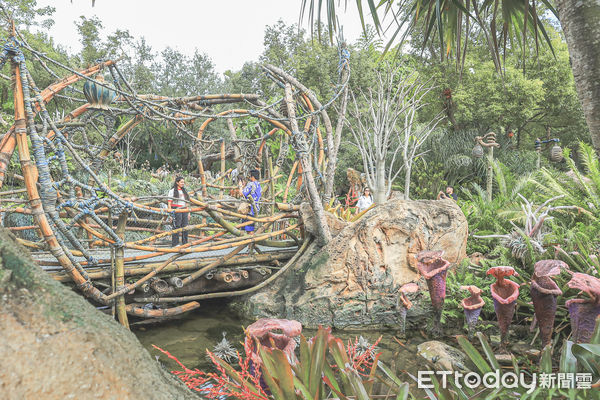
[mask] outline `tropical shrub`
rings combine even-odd
[[[265,400],[273,399],[278,400],[315,400],[332,398],[370,400],[377,390],[376,381],[383,382],[385,392],[397,399],[406,399],[410,393],[408,384],[402,382],[386,367],[379,360],[380,354],[374,354],[378,341],[368,348],[358,351],[358,340],[345,346],[342,340],[331,335],[331,330],[320,327],[315,337],[309,340],[300,335],[299,357],[292,360],[281,350],[274,348],[267,348],[247,339],[245,343],[245,356],[238,356],[238,369],[206,350],[218,372],[214,373],[188,369],[171,354],[155,346],[182,367],[183,371],[173,371],[189,388],[198,392],[207,398],[221,398],[225,395],[229,398]],[[377,375],[378,368],[382,370],[385,375]]]

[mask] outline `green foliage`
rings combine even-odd
[[[488,129],[500,126],[517,127],[522,126],[525,122],[533,117],[544,98],[545,93],[542,79],[529,79],[519,70],[511,66],[505,66],[504,79],[499,79],[494,66],[492,62],[480,63],[468,63],[466,67],[470,72],[464,74],[462,84],[454,93],[454,100],[457,104],[457,123],[461,126],[467,126],[473,121],[479,121],[486,124]]]
[[[485,274],[485,270],[481,267],[470,265],[469,259],[465,259],[462,263],[458,265],[452,270],[448,272],[446,282],[446,297],[442,317],[442,322],[447,323],[451,321],[462,324],[464,320],[464,312],[461,303],[462,299],[470,296],[470,292],[460,289],[461,286],[473,285],[481,289],[486,293],[490,284],[490,279]],[[493,302],[487,300],[482,310],[482,319],[490,320],[494,318],[494,313]]]
[[[417,162],[412,172],[411,179],[411,189],[410,187],[411,198],[416,199],[435,199],[439,191],[443,191],[448,184],[444,177],[444,169],[442,164],[435,162],[431,162],[427,163],[423,162]]]
[[[15,22],[15,25],[18,29],[23,27],[28,28],[35,26],[40,26],[44,28],[51,28],[55,22],[52,17],[56,9],[52,6],[38,7],[37,0],[12,0],[8,2],[3,2],[2,6],[7,15]],[[7,30],[12,28],[6,24],[5,29]],[[4,17],[2,21],[4,26]]]
[[[569,170],[567,174],[546,168],[541,169],[538,174],[531,178],[531,181],[543,196],[547,197],[562,196],[557,202],[559,204],[577,206],[580,215],[593,222],[600,218],[600,162],[591,146],[581,142],[579,146],[578,156],[585,170],[585,174],[580,172],[574,160],[570,155],[570,150],[565,148],[564,153],[565,159]]]
[[[451,388],[439,393],[437,397],[429,395],[429,399],[454,399],[475,398],[500,399],[571,398],[600,399],[600,393],[595,389],[565,389],[555,387],[551,389],[544,388],[539,384],[529,393],[530,389],[519,385],[515,388],[500,387],[499,389],[485,388],[470,388],[464,385],[457,386],[453,379],[448,379]],[[600,331],[600,317],[596,323],[594,338],[589,344],[576,344],[565,340],[561,351],[560,361],[557,373],[573,373],[580,372],[592,374],[592,382],[598,382],[600,378]],[[491,372],[500,370],[500,366],[492,349],[486,337],[480,332],[476,333],[481,348],[481,352],[463,336],[458,336],[457,339],[460,346],[474,366],[477,372],[482,375]],[[552,348],[548,345],[542,352],[541,360],[539,366],[533,366],[534,370],[528,372],[547,373],[553,372],[552,363]],[[519,367],[516,359],[513,355],[513,368],[508,371],[504,368],[502,373],[512,372],[518,375],[522,371]]]
[[[89,19],[84,16],[80,16],[80,21],[76,24],[78,32],[80,36],[80,41],[82,45],[81,60],[84,66],[92,65],[98,59],[103,58],[103,53],[100,48],[101,41],[99,36],[101,31],[103,28],[102,22],[95,16]]]
[[[385,392],[404,400],[408,395],[408,386],[399,380],[392,371],[378,360],[379,356],[373,353],[374,345],[364,353],[358,354],[351,343],[346,347],[340,339],[331,335],[330,330],[320,327],[315,337],[308,342],[304,336],[300,337],[299,353],[297,359],[292,363],[284,352],[276,348],[270,348],[258,345],[257,353],[261,362],[261,376],[271,392],[268,397],[260,397],[261,390],[248,379],[244,379],[244,371],[239,372],[224,361],[213,356],[213,358],[225,375],[230,378],[231,382],[220,377],[215,378],[223,385],[231,388],[231,395],[237,398],[237,393],[256,393],[256,398],[266,398],[278,400],[312,400],[336,397],[344,399],[350,397],[361,400],[369,400],[376,390],[375,381],[384,379],[376,373],[379,367],[387,378],[385,382]]]

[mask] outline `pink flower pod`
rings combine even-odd
[[[590,340],[594,331],[596,318],[600,315],[600,279],[594,277],[587,274],[579,273],[574,273],[568,284],[569,288],[580,290],[589,295],[588,299],[577,298],[568,300],[565,304],[570,314],[573,340],[578,343],[588,343]]]
[[[568,270],[568,265],[562,261],[558,260],[539,260],[534,267],[534,273],[531,280],[530,292],[534,307],[535,314],[539,325],[542,343],[542,347],[548,346],[551,342],[557,304],[557,296],[561,295],[562,291],[550,277],[560,274],[562,268]]]
[[[407,310],[412,307],[412,303],[405,294],[410,293],[417,293],[420,289],[416,283],[411,282],[404,285],[400,289],[400,294],[398,298],[397,308],[399,312],[401,325],[400,328],[402,336],[405,334],[405,330],[406,318]]]
[[[296,343],[293,338],[300,335],[302,328],[300,322],[294,320],[262,318],[250,325],[246,329],[246,341],[256,339],[263,346],[269,348],[273,348],[273,344],[279,349],[284,351],[290,360],[293,360]],[[260,365],[260,357],[256,354],[252,354],[252,360]],[[275,333],[278,329],[282,333]]]
[[[446,276],[447,270],[450,266],[450,262],[442,258],[443,251],[423,251],[417,254],[417,268],[419,271],[426,279],[433,307],[436,311],[442,309],[446,294]]]
[[[498,280],[490,286],[494,304],[494,308],[496,313],[501,334],[501,346],[504,348],[507,342],[508,330],[514,314],[516,305],[516,301],[519,295],[519,284],[511,280],[505,279],[505,276],[518,275],[513,267],[505,266],[499,266],[488,269],[487,273],[492,275]]]
[[[478,321],[481,310],[485,303],[484,299],[481,296],[482,290],[476,286],[472,285],[467,286],[461,286],[460,289],[463,290],[468,290],[471,294],[471,296],[462,300],[461,303],[465,313],[465,317],[469,331],[469,335],[471,335]]]
[[[440,323],[443,305],[446,294],[446,278],[447,270],[450,266],[450,262],[442,258],[443,251],[423,251],[417,254],[417,269],[426,279],[434,312],[433,327],[433,334],[441,334]]]

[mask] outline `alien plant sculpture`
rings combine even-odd
[[[567,284],[570,288],[579,290],[587,294],[590,298],[578,298],[568,300],[565,304],[571,317],[571,324],[573,341],[577,343],[588,343],[590,340],[594,331],[596,318],[600,315],[600,279],[594,277],[583,273],[573,273],[572,278]]]
[[[408,293],[415,293],[419,291],[419,286],[415,283],[411,282],[404,285],[400,288],[400,295],[398,296],[397,309],[399,310],[401,323],[401,335],[405,335],[406,318],[407,310],[412,307],[412,303],[407,296]]]
[[[504,278],[507,276],[518,275],[512,266],[497,266],[488,269],[487,274],[492,275],[496,278],[496,282],[490,286],[494,303],[494,307],[498,320],[499,327],[501,335],[501,348],[504,352],[506,348],[509,327],[515,311],[516,301],[519,295],[519,284],[510,280]]]
[[[468,290],[471,294],[471,296],[462,300],[461,303],[465,313],[465,319],[467,324],[468,330],[468,337],[472,339],[474,330],[479,318],[482,309],[485,304],[485,302],[481,296],[482,290],[476,286],[472,285],[467,286],[461,286],[460,289],[463,290]]]
[[[535,315],[539,326],[543,348],[551,343],[552,334],[557,306],[557,297],[563,293],[551,277],[560,274],[562,268],[568,270],[568,266],[565,262],[558,260],[539,260],[534,267],[534,273],[531,280],[530,291],[534,307]]]
[[[433,324],[431,333],[437,336],[441,334],[441,318],[443,306],[446,294],[446,277],[450,262],[442,258],[443,251],[423,251],[417,254],[417,267],[419,271],[426,279],[434,312]]]

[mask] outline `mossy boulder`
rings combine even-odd
[[[419,276],[416,267],[415,255],[422,250],[444,250],[444,258],[456,264],[466,257],[466,245],[468,226],[466,219],[459,207],[452,200],[434,201],[411,201],[396,199],[370,209],[358,222],[333,225],[332,230],[334,237],[327,245],[319,249],[314,242],[287,274],[272,285],[236,304],[247,315],[264,318],[284,318],[297,320],[307,327],[323,325],[344,329],[393,327],[398,325],[400,313],[397,304],[399,289],[405,283],[419,281]],[[409,324],[428,315],[429,307],[424,282],[420,293],[414,300],[415,305],[408,313]],[[302,212],[307,233],[313,231],[314,221],[306,220],[312,213]]]
[[[140,344],[135,336],[112,318],[100,312],[80,295],[53,280],[33,262],[24,248],[16,243],[12,234],[0,227],[0,330],[2,337],[0,344],[0,390],[3,399],[198,399],[197,395],[188,390],[181,382],[161,367]]]

